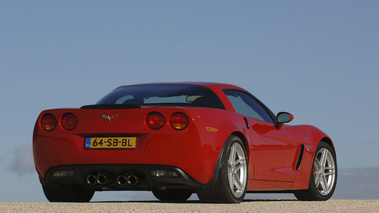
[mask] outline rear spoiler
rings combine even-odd
[[[85,105],[80,108],[81,109],[137,109],[142,107],[138,105],[124,104],[102,104],[100,105]]]

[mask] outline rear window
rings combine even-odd
[[[136,105],[140,106],[153,105],[162,105],[185,106],[203,107],[225,109],[225,108],[218,96],[211,90],[205,87],[196,85],[182,85],[170,84],[168,85],[143,85],[122,87],[111,92],[95,104],[100,105]]]

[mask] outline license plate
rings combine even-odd
[[[137,145],[137,138],[135,137],[93,137],[89,138],[86,138],[85,147],[85,149],[135,149]]]

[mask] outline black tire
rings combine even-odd
[[[211,187],[204,187],[198,190],[197,194],[201,202],[212,203],[240,203],[244,198],[246,193],[248,176],[247,157],[245,147],[241,139],[234,135],[230,135],[227,140],[222,154],[217,181],[215,185]],[[238,161],[237,159],[238,165],[233,162],[231,166],[230,160],[233,159],[231,155],[234,151],[234,161],[236,157],[240,159]],[[239,153],[235,153],[237,148]],[[236,183],[240,186],[236,186]],[[238,178],[238,183],[236,181]]]
[[[93,196],[95,191],[81,187],[77,186],[66,186],[62,187],[58,186],[44,186],[43,184],[43,190],[46,197],[50,202],[88,202],[91,200]]]
[[[163,202],[185,202],[192,194],[192,192],[187,190],[174,189],[172,190],[163,190],[165,191],[157,190],[153,190],[152,192],[154,196],[158,199]]]
[[[336,155],[334,149],[330,145],[323,141],[321,141],[317,147],[312,165],[312,168],[309,180],[309,188],[306,190],[295,191],[294,194],[297,199],[304,201],[325,201],[329,199],[333,194],[336,186],[337,178],[337,168]],[[319,161],[323,156],[325,154],[325,162],[320,164]],[[326,165],[320,165],[324,163]]]

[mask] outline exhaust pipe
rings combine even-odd
[[[97,181],[97,179],[95,175],[88,175],[86,181],[87,179],[87,183],[90,185],[95,185]]]
[[[97,176],[97,183],[101,185],[106,184],[107,180],[107,177],[103,174],[99,173]]]
[[[117,177],[117,182],[118,184],[123,186],[127,185],[127,177],[123,175],[121,175]]]
[[[138,185],[140,182],[139,178],[137,176],[133,175],[129,175],[128,177],[127,175],[127,182],[129,185],[134,186]]]
[[[121,175],[117,177],[117,182],[119,185],[126,186],[126,185],[135,186],[139,184],[140,183],[140,179],[135,175]]]

